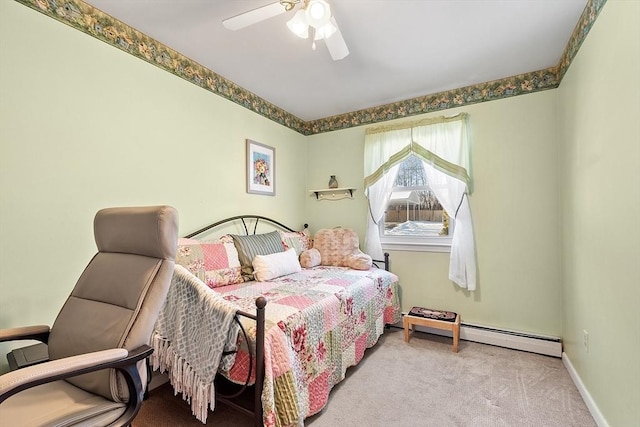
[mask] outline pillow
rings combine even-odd
[[[204,254],[200,246],[200,241],[193,239],[179,238],[178,241],[175,263],[184,267],[197,277],[204,282]]]
[[[192,239],[179,239],[176,257],[176,263],[183,266],[207,285],[208,287],[212,288],[244,282],[241,273],[241,267],[237,251],[232,241],[225,241],[203,242]]]
[[[347,256],[345,260],[345,263],[347,267],[358,270],[369,270],[372,265],[372,258],[367,254],[360,252],[354,253]]]
[[[333,229],[322,229],[317,232],[314,239],[314,249],[317,249],[320,255],[322,265],[347,267],[360,270],[368,270],[372,264],[372,260],[370,256],[360,251],[359,246],[359,241],[357,233],[351,229],[335,228]]]
[[[314,247],[321,253],[321,264],[327,266],[335,266],[348,267],[347,256],[360,253],[358,236],[356,232],[350,229],[338,228],[332,229],[322,229],[317,231],[314,240]]]
[[[253,267],[252,262],[256,255],[267,255],[284,251],[282,240],[278,231],[274,231],[270,233],[253,235],[231,235],[237,251],[241,267],[241,274],[245,281],[249,281],[253,280]]]
[[[304,251],[311,248],[312,246],[309,230],[305,229],[301,231],[287,232],[281,231],[279,232],[281,236],[283,244],[285,250],[292,248],[296,250],[296,255],[298,256]]]
[[[178,247],[183,246],[189,245],[198,244],[201,242],[195,239],[179,237],[177,243]]]
[[[300,263],[303,268],[310,268],[315,267],[321,264],[321,256],[319,250],[312,248],[302,252],[300,256]]]
[[[255,278],[259,281],[267,281],[282,276],[294,273],[301,271],[301,267],[295,249],[291,248],[283,252],[274,253],[269,255],[256,255],[252,262]]]

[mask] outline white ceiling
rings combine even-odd
[[[295,37],[285,26],[293,11],[236,31],[227,30],[222,25],[222,20],[273,2],[275,0],[84,0],[92,5],[305,121],[314,120],[548,68],[556,66],[588,0],[328,0],[351,54],[339,61],[333,61],[322,41],[312,50],[310,41]]]

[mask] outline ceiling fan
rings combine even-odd
[[[308,39],[311,31],[312,38],[312,50],[316,48],[315,40],[324,40],[326,45],[333,60],[341,60],[350,53],[335,20],[331,13],[330,7],[326,0],[280,0],[278,1],[249,11],[221,21],[226,28],[235,31],[286,12],[291,12],[297,5],[301,5],[293,16],[287,23],[288,29],[297,36],[304,39]]]

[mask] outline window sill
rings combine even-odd
[[[426,243],[408,242],[382,242],[382,249],[385,251],[389,250],[392,251],[400,251],[423,252],[436,252],[449,253],[451,250],[451,244],[443,242],[441,243]]]

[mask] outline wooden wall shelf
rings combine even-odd
[[[353,193],[355,192],[355,188],[335,188],[315,190],[310,190],[310,193],[315,196],[317,200],[338,200],[347,198],[352,199],[354,198]]]

